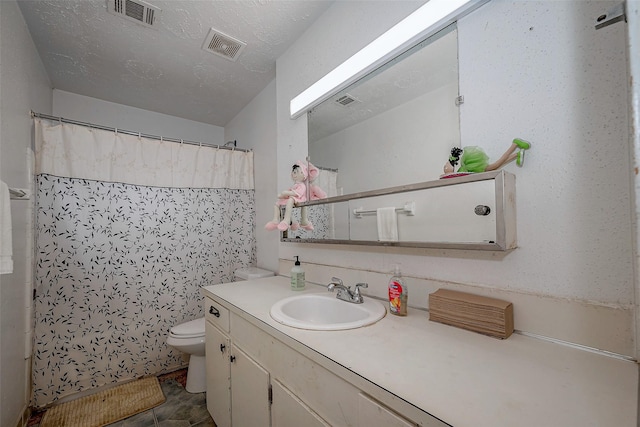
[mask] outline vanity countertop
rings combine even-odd
[[[363,378],[430,414],[456,427],[539,426],[608,426],[637,426],[638,392],[638,367],[635,362],[590,351],[517,334],[502,340],[429,321],[428,312],[410,308],[408,316],[399,317],[388,314],[376,324],[357,329],[338,331],[312,331],[293,328],[278,323],[269,316],[270,307],[280,299],[303,293],[326,293],[324,286],[308,285],[304,291],[291,291],[288,277],[276,276],[268,278],[203,287],[204,294],[226,305],[235,313],[326,367],[333,365],[339,370],[346,368],[356,378]]]

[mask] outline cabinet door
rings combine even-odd
[[[272,415],[272,427],[331,427],[327,423],[310,408],[296,396],[279,382],[276,380],[272,380],[273,400],[271,409]]]
[[[412,423],[396,414],[379,403],[362,394],[359,394],[358,399],[358,411],[359,409],[358,424],[359,427],[415,427],[417,423]]]
[[[269,373],[233,344],[230,357],[231,363],[231,398],[233,427],[269,427],[270,423],[269,392]]]
[[[206,350],[206,366],[207,390],[206,394],[207,408],[218,427],[231,427],[231,390],[229,354],[230,354],[230,341],[229,337],[207,321],[205,342]]]

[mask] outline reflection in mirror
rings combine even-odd
[[[339,203],[333,203],[319,204],[305,207],[308,221],[313,225],[313,230],[306,230],[301,227],[293,227],[283,234],[282,238],[297,239],[349,240],[349,202],[341,202]],[[295,209],[291,219],[294,224],[299,224],[301,220],[302,209]]]
[[[515,175],[500,170],[452,178],[432,180],[414,184],[337,197],[324,203],[312,202],[303,208],[308,210],[308,217],[314,224],[315,230],[291,229],[282,235],[283,241],[314,243],[345,243],[365,245],[380,245],[406,247],[431,247],[506,251],[516,247],[515,196]],[[296,209],[294,221],[299,224],[302,209]]]
[[[496,218],[495,183],[491,180],[487,180],[449,186],[432,188],[426,190],[350,200],[350,240],[371,241],[477,243],[492,243],[496,241]],[[486,207],[487,214],[480,215],[475,210],[477,206]],[[392,215],[382,216],[385,209],[395,210]],[[360,212],[368,212],[368,214],[357,214]]]
[[[309,155],[313,164],[334,170],[336,187],[324,189],[330,196],[347,194],[438,179],[451,148],[460,145],[459,116],[456,101],[458,94],[457,32],[453,24],[363,79],[314,108],[308,115],[309,141]],[[327,174],[321,171],[318,181]]]

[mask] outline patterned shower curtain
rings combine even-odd
[[[68,395],[113,383],[172,370],[184,365],[183,355],[166,345],[167,332],[174,325],[203,315],[201,286],[232,281],[234,269],[255,264],[253,153],[153,140],[69,124],[35,119],[37,188],[36,205],[36,286],[33,373],[33,406],[42,407]]]

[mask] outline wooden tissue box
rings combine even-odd
[[[444,289],[440,289],[429,295],[429,320],[465,329],[503,339],[507,338],[513,333],[514,327],[512,303],[503,300],[456,291]]]

